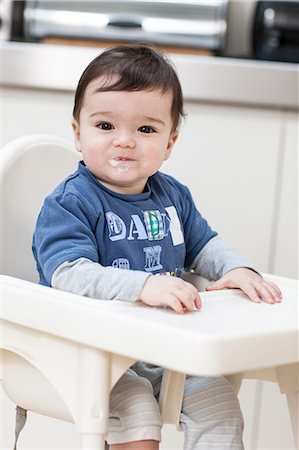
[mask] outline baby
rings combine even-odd
[[[102,53],[91,62],[82,74],[76,90],[72,123],[77,151],[83,153],[77,171],[64,180],[45,201],[38,219],[33,240],[33,251],[42,284],[93,298],[117,301],[140,301],[151,306],[167,306],[182,315],[202,306],[197,289],[180,277],[184,270],[189,270],[215,281],[206,289],[241,288],[253,302],[277,303],[281,301],[281,292],[275,284],[266,281],[234,250],[224,243],[198,211],[187,188],[171,176],[158,172],[164,160],[169,158],[179,134],[179,125],[184,113],[181,87],[174,68],[166,58],[149,46],[136,45],[111,48]],[[111,392],[109,426],[107,441],[111,450],[157,450],[161,439],[161,418],[157,402],[163,369],[138,361],[122,376]],[[185,434],[185,450],[231,449],[238,450],[243,449],[242,438],[243,423],[237,397],[232,387],[224,377],[214,378],[187,376],[180,420]]]

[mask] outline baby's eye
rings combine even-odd
[[[99,122],[101,123],[97,124],[97,128],[101,129],[102,130],[112,130],[114,128],[112,124],[107,122]]]
[[[147,133],[146,134],[157,132],[156,131],[153,127],[149,126],[142,126],[137,130],[143,133]]]

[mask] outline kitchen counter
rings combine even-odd
[[[227,103],[296,110],[298,109],[298,64],[215,57],[169,53],[169,57],[173,61],[181,81],[185,100],[218,103]],[[79,47],[60,45],[8,42],[1,42],[1,62],[0,85],[10,87],[31,88],[64,91],[73,91],[83,70],[92,59],[100,52],[102,48]]]

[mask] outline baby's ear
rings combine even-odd
[[[179,134],[180,133],[176,130],[172,132],[171,133],[169,137],[167,148],[166,152],[165,157],[164,159],[166,160],[169,158],[174,145],[178,138]]]
[[[79,124],[76,119],[73,119],[72,122],[72,126],[75,142],[75,146],[77,151],[80,152],[82,151],[81,147],[80,134],[80,128]]]

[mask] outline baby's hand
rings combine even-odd
[[[282,299],[282,295],[278,286],[272,282],[266,281],[259,275],[253,271],[246,268],[238,268],[228,272],[221,278],[206,289],[210,291],[228,288],[240,288],[254,303],[259,303],[263,301],[270,304],[280,303]]]
[[[166,275],[151,275],[146,281],[141,292],[140,300],[144,303],[151,306],[160,306],[167,305],[179,314],[192,311],[195,306],[198,310],[201,306],[201,301],[197,289],[191,284],[179,278]]]

